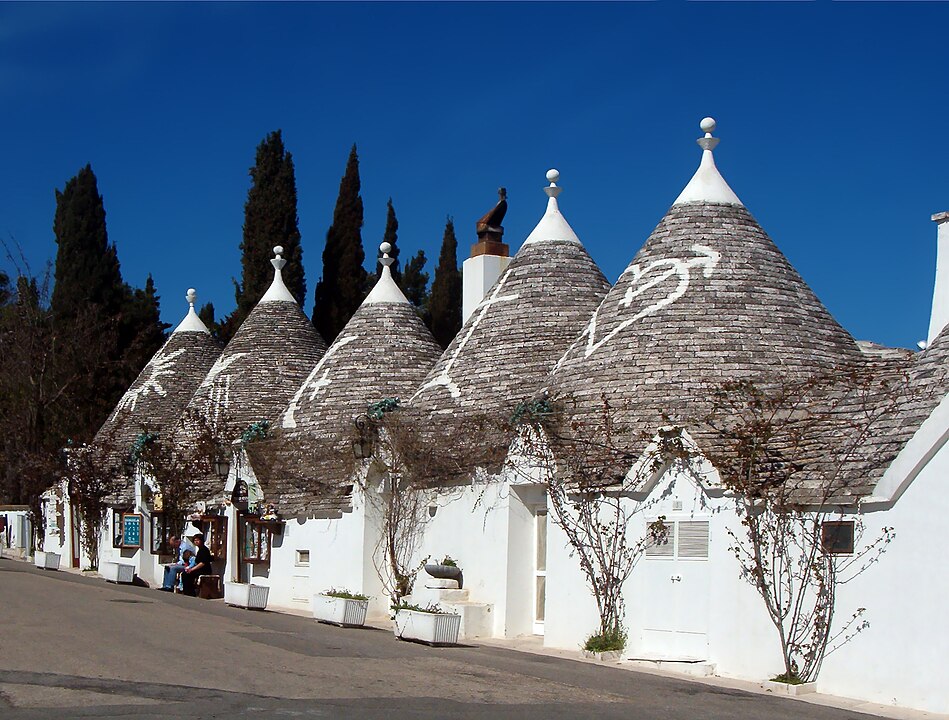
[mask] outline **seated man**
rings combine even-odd
[[[184,551],[189,550],[195,553],[195,548],[193,544],[185,538],[180,538],[173,534],[168,541],[169,545],[172,549],[172,553],[175,559],[175,563],[165,565],[162,588],[163,591],[172,592],[178,583],[179,576],[185,568],[185,565],[182,558]]]

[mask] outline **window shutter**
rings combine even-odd
[[[709,528],[709,521],[681,521],[677,523],[678,529],[678,558],[684,558],[703,559],[708,558]]]
[[[657,544],[651,541],[645,550],[646,557],[653,557],[657,558],[668,557],[670,558],[674,556],[674,549],[675,527],[676,523],[667,521],[665,524],[668,530],[665,539]]]

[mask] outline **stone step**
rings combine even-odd
[[[455,613],[461,616],[461,623],[459,635],[459,639],[469,639],[485,637],[491,637],[493,633],[493,605],[463,601],[452,603],[441,603],[442,607],[447,611]]]

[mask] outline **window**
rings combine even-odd
[[[270,560],[270,549],[272,537],[272,527],[270,523],[266,523],[255,517],[244,517],[241,522],[241,537],[240,542],[241,558],[242,562],[268,564]]]
[[[828,554],[854,554],[854,521],[830,521],[822,523],[821,529],[821,539],[824,552]]]
[[[225,561],[227,552],[227,517],[216,515],[203,515],[195,524],[201,529],[205,536],[205,542],[211,554],[213,561]]]
[[[123,530],[122,519],[123,511],[113,508],[112,513],[112,544],[113,548],[123,548]]]
[[[296,566],[309,566],[310,562],[310,551],[298,549],[296,552]]]
[[[172,524],[168,516],[162,512],[153,512],[150,516],[150,553],[158,555],[173,555],[174,553],[169,543],[169,539],[173,532]]]
[[[682,520],[678,521],[665,521],[667,531],[665,537],[658,541],[650,543],[645,550],[645,557],[650,558],[662,558],[692,560],[703,560],[708,559],[709,538],[709,521],[691,521]]]

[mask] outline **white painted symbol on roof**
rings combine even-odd
[[[159,396],[164,397],[167,393],[160,382],[160,378],[173,375],[174,371],[172,367],[179,356],[185,352],[184,347],[166,355],[160,354],[156,355],[146,368],[149,372],[147,378],[137,387],[129,389],[122,398],[115,410],[111,419],[114,420],[122,410],[127,409],[131,412],[135,410],[138,400],[152,392]]]
[[[294,395],[283,416],[282,424],[283,428],[292,429],[297,427],[295,413],[304,394],[308,390],[312,390],[308,400],[313,401],[324,387],[330,384],[329,370],[326,370],[321,378],[314,379],[322,369],[325,363],[343,347],[356,340],[357,335],[350,335],[338,339],[326,352]]]
[[[586,337],[584,357],[588,357],[602,346],[628,327],[644,317],[655,313],[678,300],[688,291],[691,268],[702,268],[703,277],[707,278],[711,276],[721,257],[720,253],[707,246],[696,244],[690,249],[698,255],[689,259],[665,258],[654,261],[642,268],[637,264],[631,265],[619,279],[618,284],[623,281],[623,276],[630,275],[629,286],[619,303],[621,307],[629,308],[635,298],[672,277],[677,276],[679,282],[664,297],[640,310],[634,315],[622,321],[612,330],[600,339],[596,341],[596,332],[599,309],[595,312],[581,338]],[[558,368],[567,355],[558,362]]]
[[[515,293],[501,296],[500,293],[511,271],[509,268],[497,284],[490,296],[483,299],[476,309],[474,319],[465,335],[455,348],[451,356],[437,376],[423,385],[413,396],[413,400],[428,389],[442,386],[447,388],[452,398],[457,399],[461,396],[461,390],[451,377],[451,371],[458,357],[489,310],[496,304],[513,300],[519,298],[519,293]]]
[[[219,357],[202,383],[201,388],[208,388],[208,397],[205,408],[211,420],[218,421],[222,408],[229,408],[230,373],[220,377],[231,365],[239,359],[249,354],[248,352],[241,352]]]

